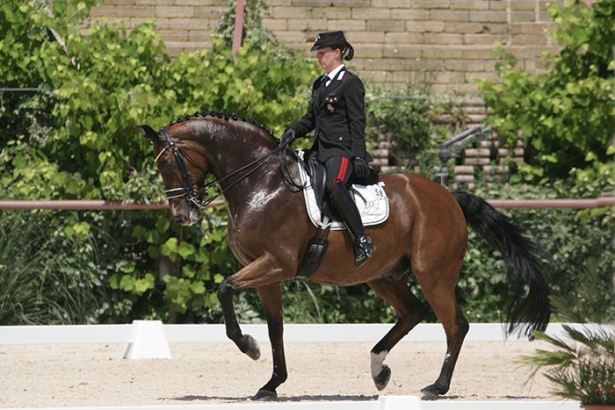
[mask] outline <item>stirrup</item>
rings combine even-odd
[[[376,247],[368,236],[364,235],[359,238],[354,242],[355,258],[354,262],[356,267],[359,267],[366,263],[368,260],[372,258],[372,252],[376,250]]]

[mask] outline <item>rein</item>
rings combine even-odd
[[[309,187],[307,183],[295,182],[292,176],[288,162],[287,156],[285,154],[285,150],[280,150],[279,155],[279,160],[282,177],[283,181],[297,190],[291,192],[298,192]],[[295,151],[291,149],[290,151],[297,160],[297,161],[301,163],[304,168],[306,168],[303,160]],[[288,143],[280,147],[285,148]]]
[[[265,155],[217,180],[206,184],[201,189],[191,186],[189,172],[184,157],[193,165],[206,175],[208,172],[197,164],[191,157],[186,154],[178,147],[164,128],[162,128],[158,131],[164,136],[167,141],[167,146],[163,148],[155,159],[155,163],[169,149],[171,149],[180,172],[184,187],[165,190],[167,199],[177,198],[187,196],[187,200],[191,202],[200,209],[204,209],[213,201],[229,189],[234,186],[257,170],[277,154],[283,152],[286,146],[280,146]],[[234,181],[224,189],[220,189],[219,183],[247,170],[247,172]],[[206,190],[218,184],[219,193],[205,200],[204,199]]]

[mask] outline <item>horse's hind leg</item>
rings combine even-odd
[[[391,371],[389,367],[383,363],[387,355],[394,346],[413,328],[425,317],[427,311],[425,307],[412,293],[407,284],[406,275],[394,281],[385,278],[373,281],[367,283],[373,290],[394,308],[398,318],[397,322],[393,327],[373,348],[371,352],[371,374],[377,389],[382,391],[389,382]]]
[[[447,340],[447,350],[439,377],[434,383],[420,390],[427,399],[433,399],[448,392],[453,373],[465,336],[469,329],[469,325],[462,312],[457,302],[455,294],[455,286],[459,270],[459,266],[439,272],[455,272],[448,275],[431,272],[415,273],[421,285],[421,289],[437,317],[441,322],[444,328]]]

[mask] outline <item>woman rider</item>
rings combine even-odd
[[[351,183],[351,176],[362,177],[369,175],[368,163],[372,160],[366,149],[365,138],[364,85],[358,76],[346,70],[342,60],[351,60],[354,54],[354,49],[346,40],[343,31],[320,33],[310,51],[316,51],[316,58],[325,72],[313,82],[312,95],[306,114],[298,121],[289,126],[280,138],[280,145],[288,144],[314,130],[313,151],[317,151],[318,160],[324,164],[327,170],[327,178],[326,189],[351,234],[355,256],[355,266],[361,266],[371,258],[375,247],[371,240],[366,234],[358,209],[347,187]]]

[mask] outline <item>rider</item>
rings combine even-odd
[[[367,165],[372,159],[366,150],[365,137],[364,86],[359,77],[345,69],[343,59],[350,61],[354,55],[354,49],[347,41],[342,31],[319,33],[311,51],[316,51],[316,58],[326,73],[316,79],[312,87],[312,94],[307,111],[301,120],[290,125],[280,138],[280,145],[291,143],[295,138],[304,136],[314,130],[314,142],[311,149],[318,152],[318,160],[324,164],[327,170],[327,190],[335,206],[340,213],[352,237],[356,266],[361,266],[372,257],[372,253],[376,248],[366,234],[358,209],[347,187],[353,174],[357,177],[366,177],[370,172]]]

